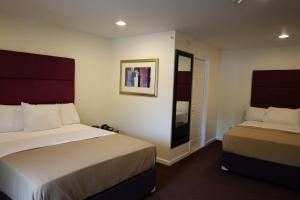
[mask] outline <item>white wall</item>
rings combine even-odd
[[[5,13],[0,13],[0,47],[1,49],[49,55],[73,58],[76,60],[76,71],[75,75],[76,81],[76,86],[75,90],[76,96],[75,101],[81,118],[84,123],[93,124],[103,123],[107,121],[107,115],[106,117],[108,100],[107,95],[109,91],[106,85],[109,79],[107,75],[110,68],[111,44],[110,40],[97,36],[80,32],[73,30],[43,23],[29,19],[19,17]]]
[[[251,85],[252,73],[253,70],[289,69],[300,69],[300,45],[295,47],[283,47],[260,49],[230,50],[223,51],[221,57],[221,64],[220,87],[218,115],[218,125],[217,136],[221,139],[228,128],[236,125],[241,122],[245,111],[250,104]]]
[[[217,102],[219,71],[219,50],[215,48],[184,36],[181,34],[172,31],[168,32],[117,39],[112,41],[112,74],[111,78],[112,92],[110,97],[110,101],[113,106],[110,112],[112,120],[112,124],[127,134],[150,141],[157,145],[158,156],[160,161],[166,164],[171,164],[189,154],[189,144],[187,143],[173,149],[170,148],[171,138],[172,113],[174,72],[174,58],[175,48],[193,53],[197,57],[205,59],[209,61],[210,72],[209,83],[209,97],[207,131],[207,140],[215,138],[217,115]],[[160,58],[159,66],[158,97],[150,97],[123,95],[119,95],[120,60],[127,59],[142,59],[145,58]]]
[[[166,32],[139,36],[116,39],[112,41],[112,66],[111,79],[108,84],[110,87],[110,105],[113,105],[109,111],[112,121],[112,125],[129,135],[150,141],[157,145],[157,150],[158,156],[168,160],[169,155],[172,111],[173,85],[174,62],[175,40],[175,31],[170,32]],[[119,94],[120,64],[120,60],[133,59],[144,59],[146,58],[159,58],[159,66],[158,93],[157,97],[150,97],[129,95]]]
[[[217,109],[219,101],[218,96],[219,79],[220,57],[220,50],[212,46],[205,44],[200,41],[193,39],[182,34],[177,32],[176,35],[176,49],[182,50],[194,54],[195,57],[205,60],[208,64],[209,71],[208,84],[208,96],[207,119],[206,142],[210,141],[216,137],[217,117]]]

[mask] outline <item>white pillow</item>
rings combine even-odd
[[[246,112],[245,120],[250,121],[263,121],[264,116],[266,113],[267,109],[263,108],[253,107],[249,107],[247,111]]]
[[[0,133],[7,132],[22,131],[24,127],[23,124],[23,115],[21,106],[19,105],[13,106],[15,105],[0,105]]]
[[[80,119],[75,107],[73,103],[68,103],[66,104],[58,104],[62,120],[63,125],[73,124],[80,123]]]
[[[297,126],[299,126],[300,116],[299,109],[295,109],[281,108],[270,107],[267,111],[265,117],[264,115],[263,121],[266,122],[282,124]]]
[[[55,104],[48,104],[33,105],[25,103],[20,104],[22,107],[24,119],[24,131],[32,131],[45,130],[58,128],[62,126],[61,118],[58,106]]]

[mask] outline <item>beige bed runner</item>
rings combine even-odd
[[[224,136],[223,143],[223,151],[229,152],[248,157],[284,164],[292,166],[300,167],[300,135],[295,133],[282,131],[278,130],[266,129],[254,127],[243,127],[239,126],[233,128],[227,132]]]
[[[15,153],[7,156],[0,159],[0,190],[5,193],[14,200],[47,200],[51,199],[60,200],[70,200],[83,199],[113,186],[154,166],[155,162],[155,146],[147,142],[118,134],[106,136],[53,146],[41,148]]]

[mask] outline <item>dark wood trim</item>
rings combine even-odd
[[[189,141],[190,137],[190,123],[191,103],[191,99],[192,85],[190,88],[190,92],[189,90],[190,95],[189,102],[189,110],[188,121],[187,130],[188,134],[183,136],[179,138],[176,138],[175,133],[176,135],[176,108],[177,84],[178,76],[177,71],[178,73],[178,67],[179,57],[180,55],[183,56],[191,58],[191,72],[190,77],[192,81],[193,68],[194,60],[194,55],[190,53],[175,49],[175,57],[174,76],[173,100],[172,119],[172,123],[171,144],[171,148],[173,148],[180,145],[185,143]]]

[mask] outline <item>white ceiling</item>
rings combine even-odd
[[[245,2],[239,5],[232,4],[230,0],[20,0],[0,0],[0,10],[24,16],[35,18],[39,20],[73,28],[86,32],[98,34],[106,37],[113,38],[142,34],[174,30],[179,31],[207,43],[223,49],[268,47],[291,45],[300,45],[300,0],[245,0]],[[285,28],[292,37],[284,41],[277,38],[282,28]],[[118,27],[113,23],[120,19],[125,20],[129,25],[122,28]]]

